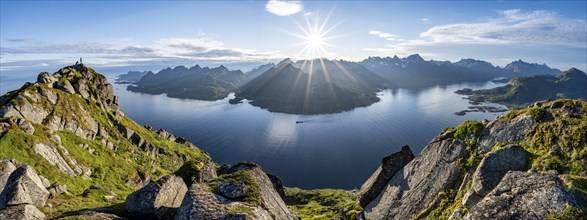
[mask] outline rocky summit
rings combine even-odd
[[[466,121],[454,128],[447,128],[431,141],[419,155],[414,155],[409,146],[402,147],[400,152],[383,157],[381,165],[358,190],[349,191],[332,189],[306,190],[286,187],[279,177],[266,173],[261,166],[248,162],[220,166],[205,152],[183,138],[165,131],[139,125],[124,115],[117,105],[119,101],[107,79],[82,63],[62,68],[55,73],[41,72],[35,83],[27,83],[20,88],[3,95],[0,100],[0,219],[301,219],[587,219],[587,102],[569,99],[537,102],[525,108],[511,111],[491,122]]]

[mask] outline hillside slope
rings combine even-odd
[[[431,141],[421,153],[407,164],[383,162],[382,167],[368,180],[372,182],[384,182],[384,184],[365,184],[360,191],[372,193],[377,189],[377,196],[364,205],[366,219],[536,219],[557,218],[564,219],[585,219],[587,215],[587,102],[572,100],[556,100],[558,101],[536,103],[533,107],[511,112],[491,122],[466,121],[457,127],[447,129]],[[397,170],[394,174],[381,175],[382,170]],[[359,198],[367,197],[360,193]]]

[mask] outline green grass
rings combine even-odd
[[[339,210],[343,210],[346,215],[349,219],[354,219],[356,213],[363,211],[363,209],[356,203],[356,195],[349,191],[334,189],[325,189],[305,190],[297,188],[289,188],[285,187],[285,196],[284,200],[287,206],[297,215],[303,219],[340,219]]]

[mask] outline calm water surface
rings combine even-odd
[[[466,109],[470,104],[454,91],[467,87],[477,89],[494,87],[499,85],[492,82],[475,84],[463,84],[430,88],[418,91],[403,90],[385,90],[379,94],[381,101],[370,106],[356,109],[345,113],[307,116],[273,113],[246,103],[235,105],[228,104],[228,98],[217,101],[204,101],[170,98],[163,95],[149,95],[126,91],[126,85],[115,85],[116,93],[120,98],[120,106],[129,117],[141,124],[168,130],[175,134],[186,138],[201,148],[209,152],[217,163],[235,163],[241,161],[251,161],[262,165],[265,171],[280,176],[286,185],[304,188],[358,188],[380,164],[381,158],[399,150],[404,145],[408,144],[417,155],[426,144],[446,127],[453,127],[465,120],[471,119],[478,120],[487,119],[492,120],[501,113],[469,113],[465,116],[455,116],[454,112]],[[304,121],[298,125],[295,121]]]
[[[280,176],[286,185],[304,188],[358,188],[380,164],[381,158],[399,150],[404,145],[408,144],[417,155],[428,142],[446,127],[453,127],[468,119],[480,120],[485,119],[493,120],[499,113],[468,113],[464,116],[455,116],[454,112],[466,109],[470,104],[454,91],[467,87],[477,89],[494,87],[499,85],[492,82],[475,84],[463,84],[440,87],[440,86],[417,91],[403,90],[386,90],[380,93],[381,101],[370,106],[338,114],[306,116],[272,113],[246,103],[235,105],[229,105],[227,99],[216,101],[204,101],[169,98],[164,95],[148,95],[126,91],[126,85],[115,85],[115,92],[120,98],[120,106],[129,117],[141,124],[151,126],[157,129],[163,128],[186,138],[211,154],[214,160],[219,164],[251,161],[260,164],[267,172]],[[2,94],[8,91],[19,88],[26,81],[34,81],[39,71],[7,72],[0,73],[0,90]],[[113,72],[107,75],[111,81],[119,72],[100,68],[101,73]],[[296,124],[297,120],[305,123]]]

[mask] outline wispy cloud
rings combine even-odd
[[[379,48],[364,48],[364,50],[378,53],[380,55],[407,55],[413,53],[424,53],[429,52],[445,59],[457,53],[462,49],[467,48],[462,51],[485,53],[493,53],[498,49],[511,53],[513,48],[519,49],[518,54],[530,54],[529,51],[559,51],[563,48],[569,48],[583,50],[587,49],[587,31],[585,31],[587,24],[586,20],[564,18],[555,12],[549,11],[524,11],[517,9],[498,11],[496,16],[484,19],[477,22],[448,24],[433,27],[421,33],[418,38],[410,39],[400,42],[389,43]],[[382,32],[375,31],[369,34],[378,35]],[[479,51],[471,50],[475,48]]]
[[[404,39],[399,39],[397,35],[390,33],[378,31],[373,30],[368,32],[370,35],[374,35],[380,38],[382,38],[391,41],[400,41]]]
[[[284,56],[276,52],[259,52],[251,49],[231,48],[225,47],[222,42],[206,38],[165,38],[146,44],[134,44],[129,41],[122,41],[100,42],[88,41],[71,44],[56,44],[34,40],[19,40],[17,39],[7,40],[7,45],[0,48],[0,54],[2,54],[2,70],[9,70],[27,67],[21,64],[28,62],[30,56],[36,59],[43,59],[46,57],[60,57],[60,59],[47,60],[47,63],[56,65],[71,62],[71,55],[89,57],[85,60],[93,60],[98,65],[102,65],[106,66],[111,65],[116,66],[156,62],[185,63],[196,61],[209,61],[229,63],[236,62],[256,62],[266,60],[275,59]]]
[[[273,0],[269,0],[265,6],[267,11],[271,13],[275,14],[279,16],[287,16],[295,14],[301,11],[302,11],[303,7],[302,3],[298,1]]]
[[[431,20],[428,18],[421,18],[421,21],[425,23],[429,22]]]

